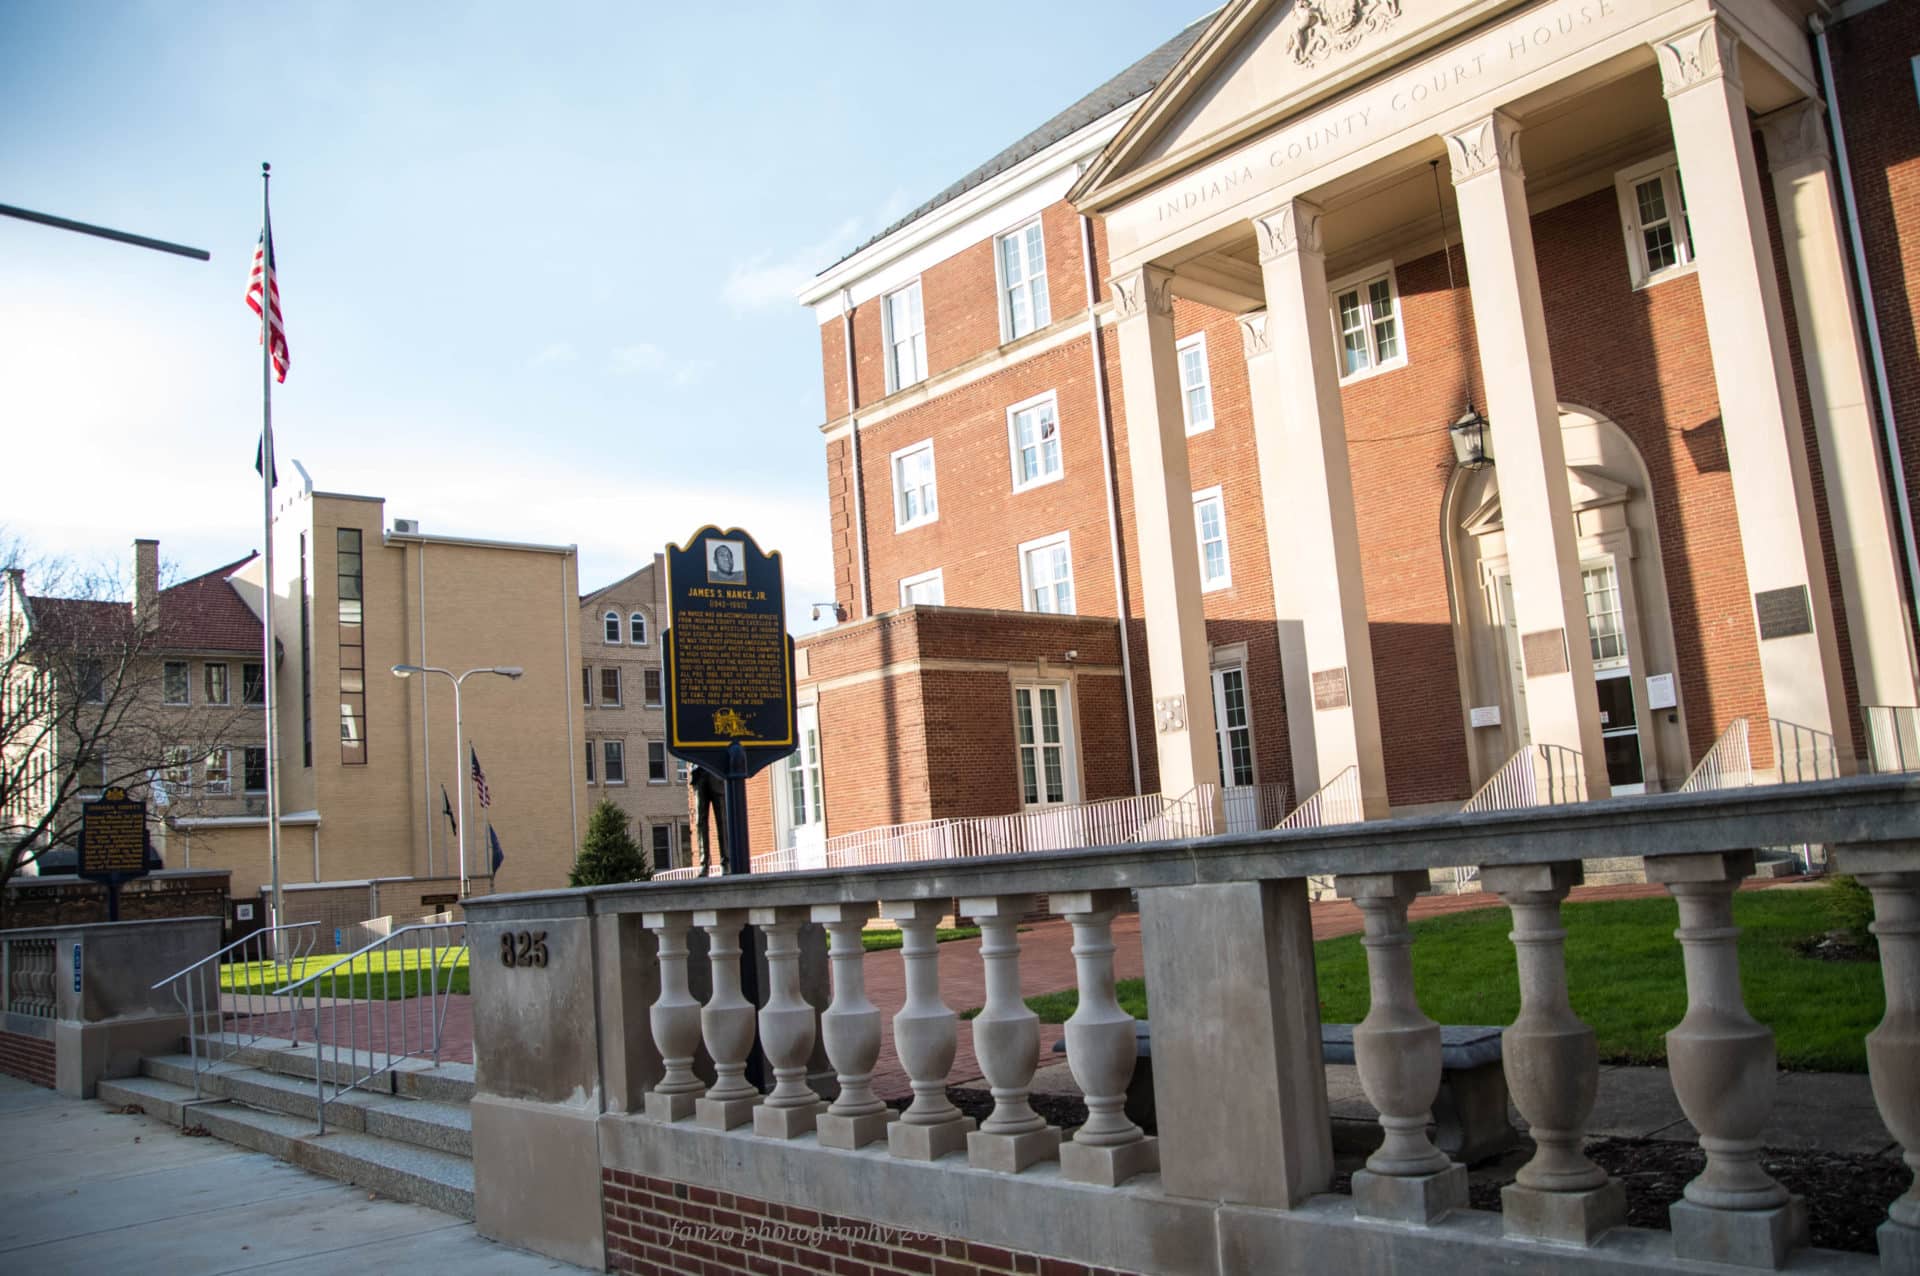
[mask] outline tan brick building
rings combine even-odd
[[[687,864],[690,834],[685,766],[667,755],[662,688],[663,672],[659,634],[667,616],[665,556],[657,553],[646,567],[579,599],[580,693],[586,738],[582,757],[590,804],[610,799],[631,817],[631,833],[658,869]]]
[[[803,751],[756,790],[756,848],[814,843],[882,824],[1013,811],[1133,792],[1202,795],[1268,785],[1352,793],[1355,817],[1456,807],[1519,758],[1587,797],[1673,790],[1743,720],[1761,779],[1835,773],[1913,756],[1913,486],[1920,481],[1920,364],[1912,324],[1920,262],[1920,109],[1910,55],[1920,42],[1917,6],[1861,0],[1829,7],[1760,0],[1361,0],[1328,12],[1236,0],[1173,38],[818,276],[801,294],[821,322],[827,472],[842,627],[802,643]]]

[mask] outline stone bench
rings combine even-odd
[[[1516,1146],[1520,1137],[1508,1119],[1508,1096],[1502,1063],[1501,1028],[1494,1026],[1442,1026],[1442,1081],[1433,1106],[1436,1144],[1453,1159],[1471,1165]],[[1126,1112],[1130,1120],[1147,1129],[1156,1129],[1149,1020],[1136,1021],[1136,1068],[1127,1093]],[[1324,1062],[1354,1065],[1353,1024],[1323,1024],[1321,1033]],[[1055,1043],[1053,1053],[1065,1054],[1065,1040]],[[1377,1125],[1369,1122],[1371,1142],[1377,1142]],[[1335,1122],[1336,1130],[1354,1122]]]

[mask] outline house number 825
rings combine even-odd
[[[501,936],[501,963],[507,967],[527,967],[544,968],[548,965],[547,931],[535,931],[505,932]]]

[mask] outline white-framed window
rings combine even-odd
[[[1007,410],[1011,457],[1013,491],[1018,492],[1060,479],[1062,475],[1062,461],[1056,392],[1049,391],[1014,405]]]
[[[824,839],[824,821],[821,747],[817,705],[799,705],[796,716],[799,747],[778,764],[781,769],[775,780],[775,817],[778,846],[782,849],[804,846],[818,846]]]
[[[597,785],[596,772],[596,753],[597,745],[595,741],[590,740],[585,743],[585,780],[588,785]]]
[[[621,670],[617,667],[605,667],[600,670],[601,690],[600,702],[603,707],[620,707],[622,703],[621,680]]]
[[[1058,683],[1016,683],[1013,688],[1018,768],[1023,807],[1059,805],[1074,801],[1075,780],[1071,746],[1072,733],[1068,686]]]
[[[1193,503],[1196,537],[1198,545],[1203,592],[1224,589],[1232,586],[1222,488],[1215,486],[1193,493]]]
[[[1211,677],[1216,728],[1216,745],[1222,783],[1228,786],[1247,786],[1256,782],[1248,702],[1244,669],[1238,665],[1213,669]]]
[[[674,775],[675,783],[683,785],[688,784],[690,773],[690,764],[683,759],[675,758],[674,763]]]
[[[647,742],[648,778],[649,783],[664,784],[668,779],[667,757],[664,742],[655,740]]]
[[[1626,666],[1629,661],[1620,591],[1616,567],[1611,561],[1601,561],[1583,566],[1582,578],[1592,662],[1596,671]]]
[[[631,645],[644,646],[648,644],[648,630],[646,617],[643,613],[636,611],[629,616],[629,637]]]
[[[626,781],[624,766],[624,743],[618,740],[606,740],[602,742],[604,768],[603,766],[604,783],[608,785],[624,785]]]
[[[661,871],[673,867],[672,856],[672,836],[673,826],[669,824],[656,824],[651,827],[651,851],[655,871]]]
[[[1342,382],[1404,365],[1407,359],[1401,324],[1396,274],[1390,263],[1382,263],[1333,283],[1329,288]]]
[[[1190,435],[1213,429],[1214,419],[1205,333],[1197,333],[1180,341],[1176,345],[1186,432]]]
[[[164,661],[163,666],[163,700],[166,705],[186,705],[190,703],[190,667],[187,661]]]
[[[243,779],[244,791],[248,793],[265,793],[267,786],[267,750],[262,746],[249,746],[244,749],[243,758],[244,774]]]
[[[1062,533],[1021,544],[1018,549],[1023,605],[1024,610],[1071,615],[1074,610],[1070,539],[1069,532]]]
[[[210,705],[227,705],[230,699],[229,678],[229,666],[223,662],[209,662],[203,665],[203,683],[206,703]]]
[[[649,667],[643,670],[643,699],[646,707],[659,707],[662,702],[662,672],[659,668]]]
[[[167,786],[186,790],[191,785],[191,761],[188,749],[182,746],[166,746],[163,756],[164,762],[162,777]]]
[[[211,795],[224,795],[230,792],[230,768],[229,751],[224,748],[216,748],[210,752],[204,760],[203,769],[205,792]]]
[[[900,606],[905,607],[921,605],[944,605],[944,589],[942,568],[900,579]]]
[[[937,487],[933,443],[925,440],[893,452],[891,460],[897,532],[938,521]]]
[[[886,383],[889,394],[926,379],[927,374],[926,341],[921,282],[917,279],[911,284],[886,295],[882,311],[886,360]]]
[[[1632,281],[1636,288],[1686,272],[1694,259],[1683,185],[1674,154],[1669,153],[1616,174],[1616,191],[1623,223]]]
[[[592,666],[582,665],[582,680],[583,704],[588,707],[592,706],[593,697],[592,684]]]
[[[619,614],[615,611],[609,610],[603,615],[603,641],[609,645],[619,645],[621,641],[621,623]]]
[[[998,237],[995,242],[1003,336],[1006,341],[1014,340],[1050,324],[1050,307],[1047,287],[1043,231],[1041,219],[1037,217],[1024,225]]]

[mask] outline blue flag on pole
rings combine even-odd
[[[491,823],[489,823],[487,831],[490,853],[491,872],[497,873],[504,862],[504,851]]]

